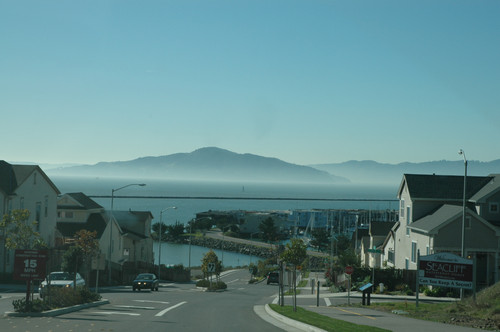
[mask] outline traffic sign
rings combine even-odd
[[[216,269],[216,264],[214,263],[208,263],[207,268],[207,272],[212,273],[214,273]]]
[[[350,275],[354,272],[354,268],[351,266],[346,266],[345,269],[345,273]]]
[[[47,250],[15,250],[14,269],[13,279],[17,280],[43,280],[46,275],[46,263],[48,256]]]

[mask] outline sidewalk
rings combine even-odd
[[[329,289],[325,287],[320,287],[320,306],[303,304],[299,303],[305,299],[317,299],[316,286],[319,278],[320,285],[325,282],[324,278],[311,273],[309,279],[315,279],[315,283],[314,294],[311,294],[311,283],[309,282],[307,287],[297,288],[303,291],[297,297],[298,306],[313,312],[336,319],[345,321],[360,325],[365,325],[377,327],[392,331],[417,332],[469,332],[481,330],[471,328],[410,318],[402,314],[384,312],[372,309],[366,306],[362,307],[342,306],[328,306],[329,298],[347,298],[347,292],[341,293],[330,293]],[[289,325],[293,330],[310,331],[322,331],[322,330],[293,320],[280,315],[267,307],[266,312],[280,322]],[[373,302],[382,299],[387,299],[408,300],[409,305],[415,305],[415,296],[397,296],[378,294],[372,295],[371,298]],[[419,300],[446,301],[448,302],[457,300],[450,298],[435,298],[421,295]],[[359,302],[362,296],[361,292],[350,292],[351,299]],[[278,303],[277,297],[272,303]]]

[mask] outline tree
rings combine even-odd
[[[76,246],[80,249],[82,262],[86,273],[85,277],[88,282],[90,276],[91,264],[92,258],[96,257],[99,252],[99,241],[96,239],[97,233],[96,231],[90,231],[83,229],[75,233],[75,238]],[[75,280],[74,284],[76,287],[76,273],[75,276]]]
[[[208,277],[211,273],[208,270],[209,263],[214,263],[215,265],[215,273],[217,280],[218,280],[222,271],[222,264],[213,250],[211,250],[205,254],[202,260],[202,266],[201,266],[203,274],[205,279],[208,279]]]
[[[268,218],[262,221],[259,225],[259,229],[262,233],[263,235],[263,239],[268,242],[270,242],[276,240],[277,236],[277,228],[274,222],[273,218],[269,217]]]
[[[35,231],[35,228],[39,221],[34,221],[30,224],[26,223],[30,216],[29,210],[25,209],[20,209],[18,210],[13,210],[11,214],[5,214],[2,219],[0,227],[4,229],[4,234],[6,234],[5,241],[5,247],[8,249],[44,249],[48,247],[39,232]]]
[[[177,221],[174,225],[168,225],[166,226],[168,235],[171,239],[176,240],[178,240],[184,233],[185,228],[184,225]]]
[[[311,241],[311,245],[317,247],[319,252],[321,251],[329,246],[330,239],[329,235],[327,231],[323,229],[314,229],[311,234],[312,234],[313,239]]]
[[[8,214],[4,215],[0,224],[0,227],[3,228],[4,234],[5,248],[13,250],[14,249],[45,249],[47,246],[40,233],[34,230],[39,221],[34,221],[30,224],[26,223],[30,216],[29,210],[25,209],[17,209]],[[29,303],[30,295],[31,281],[27,281],[26,299],[26,303]]]
[[[296,311],[296,271],[298,267],[304,261],[307,256],[307,247],[304,242],[300,239],[291,239],[291,242],[286,244],[285,250],[281,254],[281,259],[287,263],[293,265],[294,270],[293,271],[293,279],[294,301],[294,305],[293,310]]]
[[[161,222],[158,222],[152,225],[152,229],[155,234],[157,239],[159,240],[160,238],[160,228],[161,230],[161,239],[163,239],[166,237],[164,236],[167,230],[167,226],[165,223]],[[161,228],[160,226],[161,224]]]

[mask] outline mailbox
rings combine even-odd
[[[373,284],[372,283],[368,283],[359,288],[359,289],[362,293],[362,305],[370,305],[370,296],[372,292],[373,286]]]

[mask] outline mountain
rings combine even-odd
[[[352,183],[375,184],[399,183],[401,181],[403,174],[428,174],[451,175],[464,175],[464,162],[460,160],[458,161],[437,161],[418,163],[411,163],[407,162],[396,164],[392,164],[378,163],[374,161],[351,161],[333,164],[324,164],[308,165],[319,170],[322,170],[338,176],[348,178]],[[490,174],[500,173],[500,159],[488,162],[468,161],[467,173],[471,176],[486,176]]]
[[[44,170],[50,175],[66,175],[112,177],[128,177],[174,179],[206,180],[245,181],[260,181],[316,183],[346,183],[348,180],[311,167],[287,163],[278,159],[259,156],[251,154],[239,154],[223,149],[212,147],[197,149],[190,153],[180,153],[155,157],[144,157],[129,161],[109,162],[101,162],[94,165],[85,165]]]

